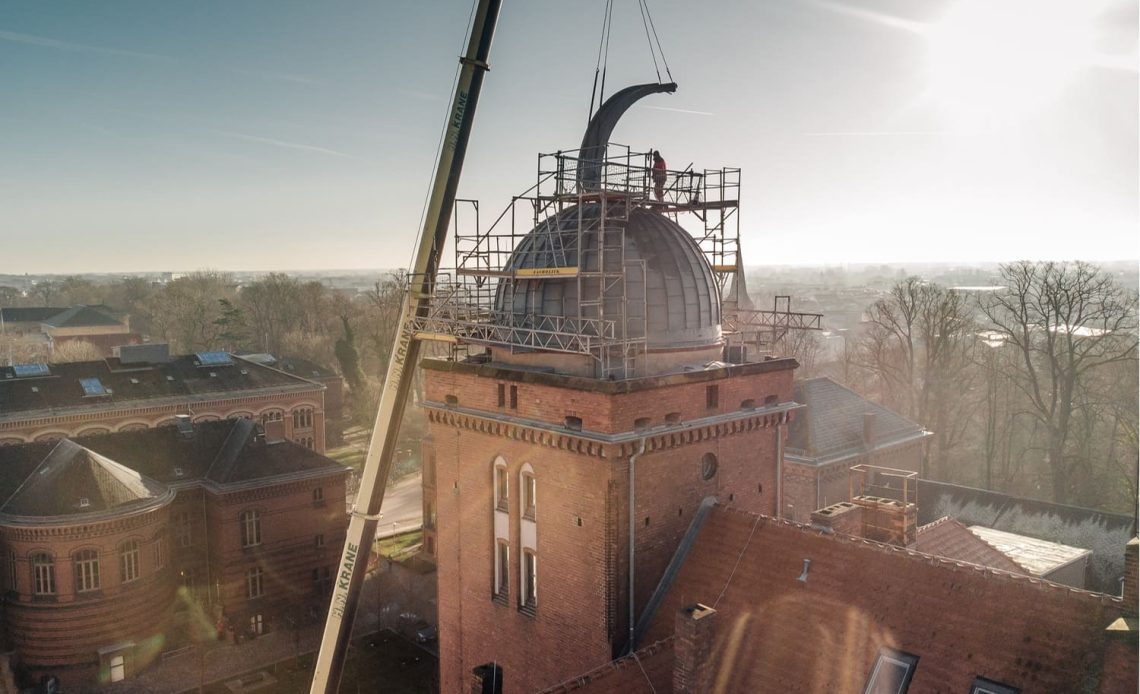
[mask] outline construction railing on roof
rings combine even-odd
[[[902,546],[912,545],[916,541],[917,515],[917,487],[918,473],[866,464],[858,464],[849,469],[849,489],[851,502],[863,507],[863,537]]]
[[[625,285],[626,274],[632,270],[644,277],[644,261],[625,258],[624,228],[632,210],[643,207],[669,216],[688,230],[709,260],[721,289],[736,266],[738,254],[740,169],[667,170],[662,200],[655,199],[651,153],[611,144],[603,156],[582,157],[580,149],[539,155],[536,185],[515,197],[487,228],[482,225],[478,200],[457,200],[454,212],[455,267],[431,280],[431,307],[427,315],[415,317],[413,328],[421,337],[448,341],[459,347],[468,344],[586,354],[597,360],[601,377],[631,377],[645,348],[645,306],[630,307]],[[517,310],[526,301],[515,302],[516,287],[525,292],[536,278],[564,278],[575,285],[577,299],[572,315],[544,315]]]

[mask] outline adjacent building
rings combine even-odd
[[[24,443],[137,430],[172,424],[179,415],[188,415],[194,423],[241,418],[262,422],[283,422],[285,437],[317,452],[325,452],[325,385],[220,351],[171,356],[165,343],[120,347],[115,356],[97,361],[56,364],[28,364],[0,367],[0,445]]]
[[[316,618],[324,610],[346,529],[345,480],[348,470],[311,450],[284,439],[247,418],[194,424],[184,414],[175,426],[0,447],[0,556],[4,563],[3,637],[14,656],[13,668],[31,680],[51,674],[73,686],[114,681],[132,676],[167,650],[217,637],[253,636],[296,619]]]
[[[57,307],[27,308],[0,308],[0,333],[17,337],[37,337],[44,341],[48,355],[53,354],[56,348],[69,342],[82,341],[92,344],[106,356],[111,356],[115,347],[138,344],[143,340],[140,335],[131,331],[129,315],[122,314],[104,305],[80,305],[67,308]]]

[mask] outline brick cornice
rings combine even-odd
[[[422,404],[431,422],[478,433],[516,440],[602,459],[619,459],[634,454],[644,438],[646,453],[722,438],[787,423],[790,412],[803,406],[792,402],[751,410],[741,410],[648,429],[610,434],[591,431],[574,431],[545,422],[428,401]]]

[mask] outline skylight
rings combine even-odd
[[[101,396],[108,395],[109,391],[104,387],[99,378],[83,378],[78,380],[84,391],[85,396]]]
[[[225,352],[200,352],[195,354],[199,366],[209,366],[230,365],[234,364],[229,354]]]
[[[17,378],[40,377],[50,375],[50,370],[47,364],[41,363],[31,363],[29,364],[15,364],[12,368]]]

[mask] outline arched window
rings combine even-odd
[[[518,521],[519,543],[519,609],[525,613],[533,615],[536,608],[537,598],[537,537],[538,533],[537,514],[537,478],[535,470],[529,463],[524,463],[521,467],[519,474],[520,517]]]
[[[241,528],[241,541],[243,547],[249,547],[256,546],[261,544],[261,538],[260,515],[257,510],[247,510],[241,514],[240,520]]]
[[[509,474],[506,461],[501,457],[495,457],[492,468],[493,472],[492,482],[493,488],[493,538],[492,551],[493,557],[491,594],[493,600],[505,605],[509,603],[510,546],[509,493]]]
[[[494,467],[494,501],[496,509],[504,512],[508,510],[509,498],[509,477],[505,461],[501,457],[496,459]]]
[[[126,583],[139,579],[139,542],[136,540],[128,540],[120,545],[119,549],[120,565],[120,576],[121,582]]]
[[[521,473],[520,482],[521,505],[523,517],[533,520],[536,518],[537,487],[535,476],[532,470],[527,469]]]
[[[100,568],[97,550],[92,549],[79,550],[74,556],[75,572],[75,588],[78,593],[94,591],[100,589]]]
[[[33,594],[38,595],[54,595],[56,591],[56,583],[53,557],[44,551],[32,555],[31,562],[33,577]]]
[[[294,428],[311,428],[313,425],[313,410],[310,408],[301,408],[293,411],[293,424]]]

